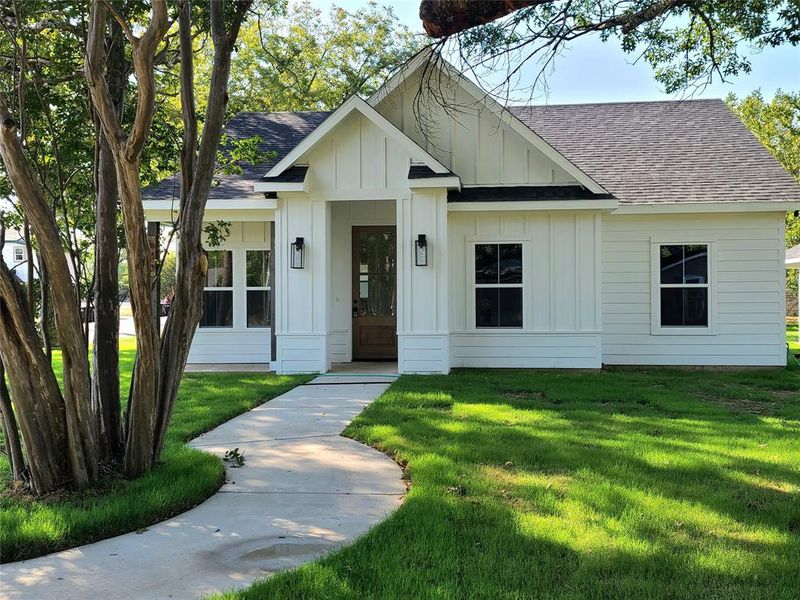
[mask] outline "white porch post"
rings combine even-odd
[[[330,328],[330,309],[329,305],[330,273],[331,208],[327,201],[310,198],[306,193],[288,194],[279,198],[276,213],[276,328],[277,348],[276,371],[280,373],[301,373],[324,372],[330,370],[329,338]],[[304,241],[305,260],[303,269],[292,269],[290,263],[290,244],[300,236]]]
[[[412,189],[410,195],[397,199],[397,249],[398,253],[397,278],[398,302],[397,326],[398,344],[398,369],[400,373],[448,373],[450,369],[449,326],[447,191],[439,189]],[[428,266],[416,266],[414,258],[414,240],[421,234],[425,234],[428,246]]]

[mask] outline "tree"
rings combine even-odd
[[[84,69],[93,111],[104,137],[122,211],[134,320],[137,332],[137,353],[124,432],[124,470],[131,477],[149,471],[160,454],[191,338],[199,320],[206,261],[200,242],[203,215],[223,126],[232,51],[251,1],[214,2],[195,8],[186,0],[175,7],[178,15],[171,15],[165,0],[153,0],[148,18],[142,15],[138,4],[124,8],[110,0],[100,0],[90,5]],[[0,262],[0,356],[5,366],[25,451],[26,465],[34,492],[42,494],[67,485],[80,488],[96,477],[101,453],[99,414],[92,402],[90,371],[75,287],[63,250],[54,213],[49,208],[42,180],[32,167],[24,146],[26,138],[9,108],[6,91],[0,92],[0,154],[17,202],[30,223],[51,281],[57,326],[63,351],[63,393],[42,348],[30,309],[6,266]],[[155,112],[156,86],[155,64],[164,61],[169,31],[178,20],[181,106],[184,133],[181,166],[182,183],[179,220],[181,239],[175,301],[163,335],[160,340],[151,289],[158,255],[147,236],[141,199],[141,160]],[[194,98],[193,37],[199,31],[208,31],[214,50],[202,135],[198,128]],[[116,40],[124,39],[136,81],[132,120],[129,124],[114,92],[114,77],[127,80],[129,72],[111,73]],[[82,2],[67,10],[52,11],[46,4],[36,4],[28,15],[12,14],[14,23],[57,21],[60,27],[69,29],[86,17]],[[99,268],[109,272],[112,252],[98,258]],[[29,79],[19,76],[14,91],[18,95]],[[104,201],[114,195],[110,189]]]
[[[604,40],[617,39],[624,51],[647,61],[668,94],[709,84],[715,77],[725,81],[752,68],[745,53],[749,45],[758,48],[800,43],[800,4],[795,0],[733,0],[722,2],[710,0],[599,0],[594,1],[556,0],[502,0],[478,2],[467,0],[421,0],[420,16],[427,34],[433,38],[434,59],[443,55],[460,60],[462,67],[486,83],[493,94],[508,96],[514,88],[522,65],[535,60],[540,70],[528,90],[532,91],[546,73],[548,67],[566,44],[586,35],[597,35]],[[501,82],[492,77],[502,70]]]
[[[402,64],[419,49],[420,40],[398,21],[391,9],[369,2],[366,7],[352,12],[333,6],[327,18],[309,2],[289,5],[286,14],[261,13],[243,27],[232,67],[237,76],[230,86],[230,112],[256,111],[332,110],[354,93],[369,94],[379,86],[393,69]],[[203,92],[207,86],[210,54],[203,51],[198,58],[199,92]]]
[[[770,103],[765,100],[760,90],[756,90],[749,95],[741,99],[732,94],[727,97],[726,102],[738,115],[745,125],[775,157],[782,166],[800,183],[800,92],[785,92],[778,90]],[[786,248],[800,244],[800,213],[794,212],[786,215]],[[787,286],[797,294],[797,279],[790,271],[787,275]]]

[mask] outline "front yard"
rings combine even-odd
[[[12,489],[10,485],[10,471],[6,455],[0,453],[0,561],[7,562],[29,558],[143,528],[194,507],[214,493],[224,481],[222,461],[210,454],[189,448],[184,444],[193,438],[269,399],[280,395],[309,378],[245,373],[189,373],[184,376],[160,464],[148,475],[132,482],[119,478],[82,494],[63,494],[41,499],[33,499]],[[131,339],[121,345],[121,390],[127,391],[136,348]],[[54,364],[58,367],[61,359],[56,352]]]
[[[690,371],[652,369],[578,373],[550,371],[459,371],[445,377],[403,377],[352,423],[346,434],[389,453],[405,466],[411,485],[406,501],[398,511],[350,547],[292,572],[283,573],[225,598],[253,599],[474,598],[619,598],[796,599],[800,585],[800,370]]]

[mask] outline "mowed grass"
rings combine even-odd
[[[0,560],[6,562],[30,558],[146,527],[196,506],[215,492],[223,482],[224,472],[221,461],[212,455],[189,448],[185,444],[194,437],[294,387],[309,378],[247,373],[186,373],[183,379],[160,464],[149,474],[136,480],[115,479],[80,494],[67,494],[38,500],[11,492],[8,458],[0,454]],[[125,340],[121,347],[121,389],[127,392],[135,353],[133,340]],[[61,365],[57,354],[54,365]]]
[[[457,371],[448,376],[403,377],[354,421],[345,434],[392,455],[404,466],[411,486],[403,507],[350,546],[321,560],[263,581],[244,591],[221,596],[230,599],[586,599],[798,599],[800,584],[800,370],[689,371],[656,369],[574,373],[558,371]]]
[[[800,339],[798,336],[798,325],[796,321],[795,323],[791,324],[787,324],[787,329],[786,338],[789,345],[791,351],[796,354],[800,354]]]

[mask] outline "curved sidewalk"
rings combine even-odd
[[[400,467],[378,451],[338,435],[342,429],[394,380],[386,376],[343,376],[322,376],[225,423],[191,442],[192,446],[220,455],[237,446],[246,458],[243,468],[227,469],[227,482],[220,491],[200,506],[138,534],[132,533],[35,559],[0,566],[0,600],[34,599],[85,600],[89,598],[138,599],[196,599],[203,595],[246,586],[259,577],[299,565],[356,538],[399,506],[405,491]]]

